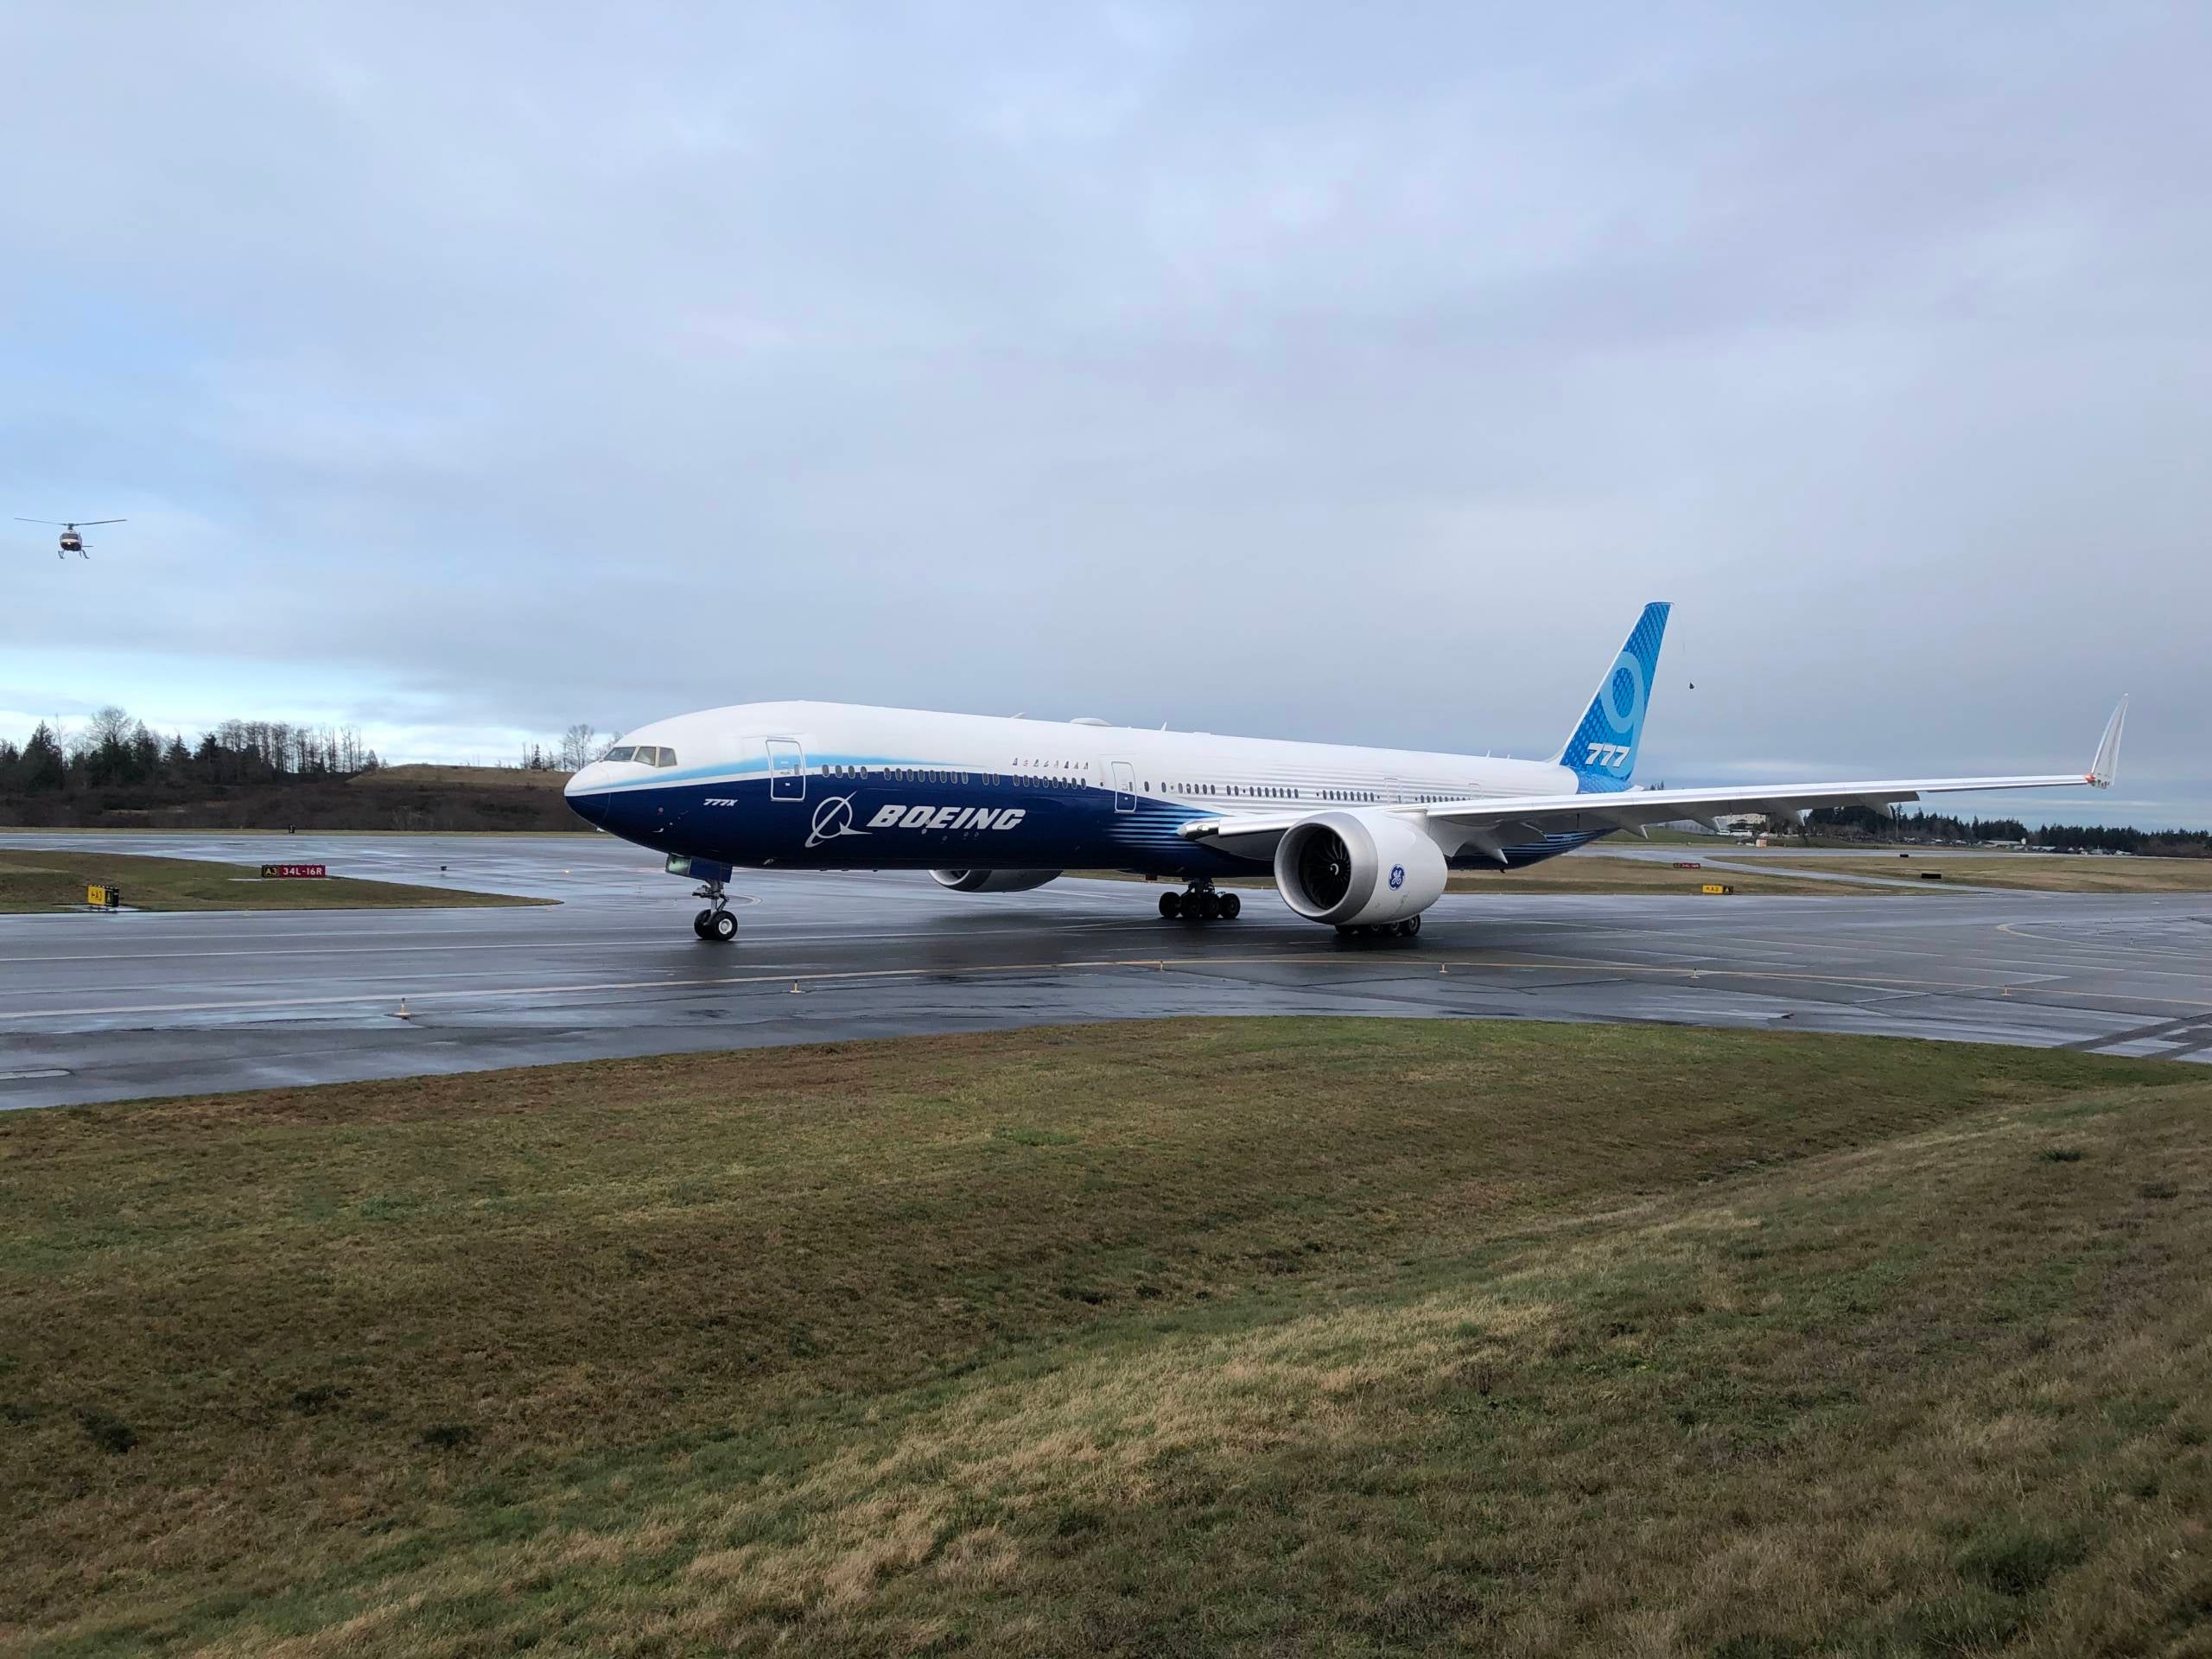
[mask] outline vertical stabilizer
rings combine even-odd
[[[1590,792],[1626,789],[1633,772],[1641,734],[1670,606],[1664,602],[1647,603],[1630,635],[1600,683],[1586,711],[1556,760],[1577,774],[1580,789]]]
[[[2128,698],[2124,695],[2109,719],[2087,776],[2087,781],[2094,787],[2109,788],[2115,780]]]

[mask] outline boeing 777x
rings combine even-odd
[[[1093,719],[1052,722],[817,702],[757,702],[677,716],[638,729],[570,779],[566,798],[593,824],[667,855],[670,871],[699,880],[698,937],[726,944],[739,931],[724,887],[737,868],[924,869],[956,893],[1007,893],[1040,887],[1069,868],[1112,868],[1186,884],[1159,899],[1163,918],[1234,918],[1242,900],[1215,885],[1221,878],[1268,874],[1299,917],[1340,930],[1414,935],[1454,868],[1519,868],[1617,831],[1675,820],[1905,802],[1938,792],[2110,785],[2116,768],[2126,699],[2113,712],[2086,773],[1651,789],[1630,785],[1669,606],[1648,604],[1560,753],[1546,762],[1117,728]]]

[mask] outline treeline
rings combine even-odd
[[[181,734],[158,734],[118,707],[101,709],[86,728],[66,741],[42,721],[22,746],[0,739],[0,795],[57,795],[123,786],[184,791],[216,787],[342,779],[378,768],[380,760],[352,728],[298,726],[279,721],[226,721],[188,745]]]
[[[1851,806],[1814,809],[1807,814],[1808,828],[1833,835],[1885,841],[1904,840],[1979,842],[2025,842],[2031,833],[2018,819],[1961,818],[1947,814],[1919,811],[1897,813],[1874,807]]]
[[[614,740],[600,737],[591,724],[579,721],[567,728],[556,748],[547,749],[534,742],[521,760],[524,769],[531,771],[555,771],[573,773],[601,757]]]
[[[2063,850],[2123,853],[2145,856],[2212,857],[2212,831],[2196,830],[2141,831],[2130,827],[2047,824],[2031,834],[2031,844]]]
[[[1868,806],[1814,809],[1806,815],[1808,830],[1849,838],[1888,842],[2014,842],[2055,851],[2111,853],[2149,856],[2212,857],[2212,830],[2143,830],[2126,826],[2048,824],[2031,830],[2015,818],[1961,818],[1950,815],[1927,811],[1892,812]]]

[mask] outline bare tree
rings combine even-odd
[[[70,745],[71,751],[79,759],[97,753],[104,748],[118,751],[130,742],[134,721],[125,710],[117,705],[106,705],[99,709],[92,717],[87,726],[75,736]]]
[[[594,728],[588,723],[578,722],[569,727],[562,736],[559,758],[561,769],[572,772],[580,770],[595,758],[594,741],[595,735]]]

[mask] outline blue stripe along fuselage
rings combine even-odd
[[[1180,836],[1181,824],[1224,814],[1140,794],[1118,796],[1109,788],[1058,779],[917,767],[957,781],[896,781],[887,776],[826,777],[814,772],[773,781],[747,767],[708,779],[696,774],[570,795],[570,805],[599,828],[656,850],[737,866],[840,869],[1006,868],[1014,869],[1111,868],[1178,878],[1265,874],[1269,865]],[[1586,844],[1605,830],[1553,834],[1505,850],[1509,868],[1520,868]],[[1467,855],[1449,860],[1456,868],[1495,869],[1497,862],[1486,855]]]

